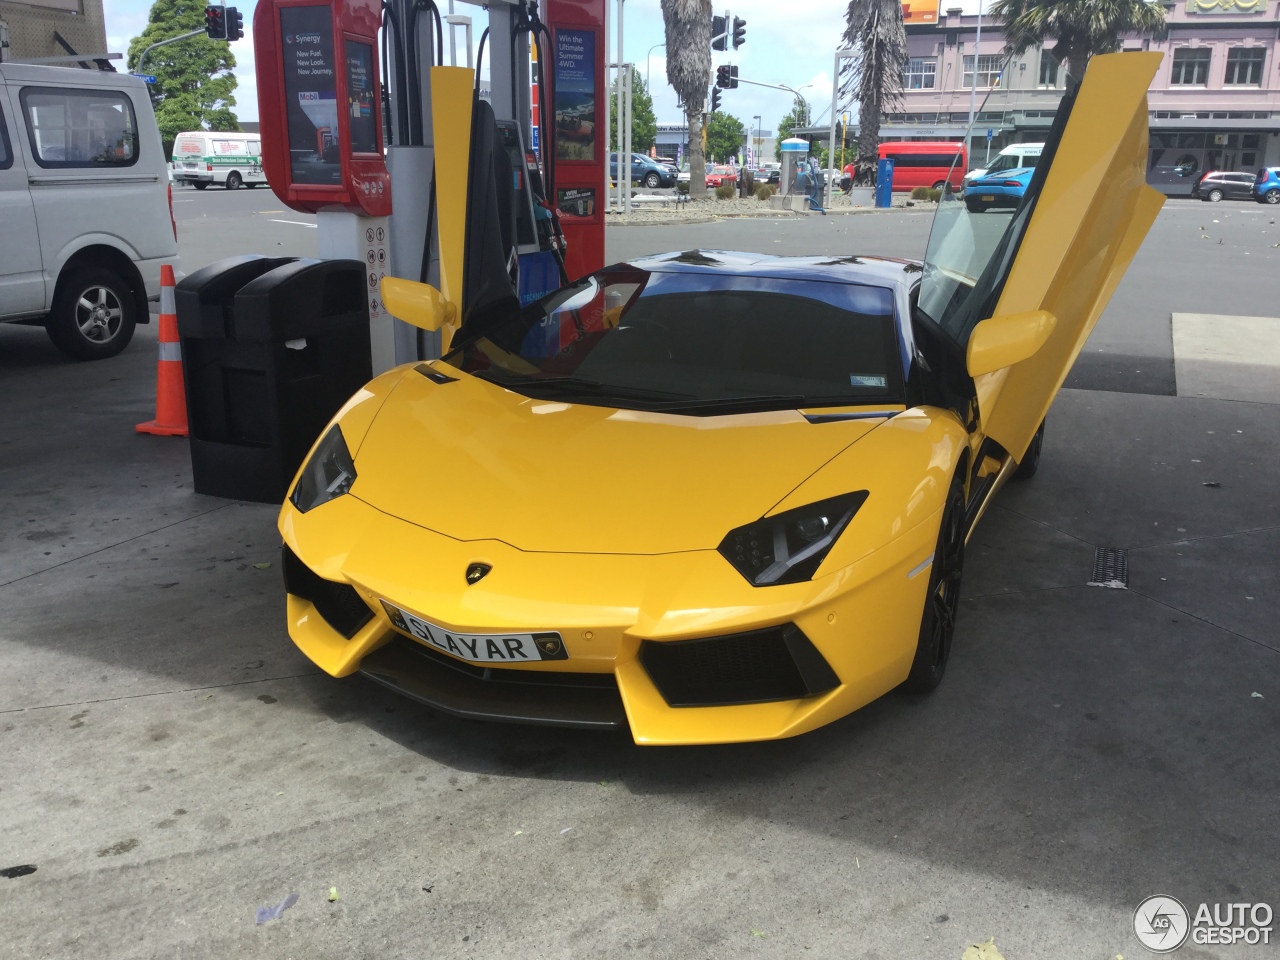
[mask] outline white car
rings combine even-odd
[[[126,347],[138,322],[149,322],[148,300],[158,299],[161,267],[179,262],[167,161],[146,87],[142,80],[123,74],[53,66],[0,63],[0,276],[0,322],[41,323],[56,346],[72,358],[90,360],[113,356]]]
[[[261,163],[261,137],[258,133],[190,131],[178,134],[174,141],[170,169],[171,180],[181,183],[189,183],[199,190],[206,189],[211,183],[233,190],[243,186],[251,188],[267,182]]]

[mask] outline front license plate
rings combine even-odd
[[[980,197],[981,201],[986,202],[994,201],[995,197],[992,195],[985,195]]]
[[[384,600],[383,606],[394,625],[424,643],[461,659],[477,663],[498,663],[502,664],[523,663],[545,660],[561,660],[568,659],[561,636],[555,632],[490,634],[476,635],[453,632],[424,620]]]

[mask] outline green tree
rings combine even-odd
[[[202,34],[153,50],[144,63],[145,73],[156,75],[157,81],[151,88],[157,120],[167,152],[179,131],[201,129],[232,131],[241,129],[234,114],[236,77],[229,71],[237,65],[227,41],[215,41]],[[130,42],[127,62],[129,70],[135,71],[141,52],[152,43],[204,27],[204,4],[186,0],[154,0],[144,32]]]
[[[775,141],[775,160],[781,161],[781,142],[793,136],[793,130],[809,126],[811,122],[811,115],[809,105],[803,97],[796,95],[792,108],[778,123]]]
[[[710,157],[720,162],[726,162],[731,156],[743,153],[746,129],[742,121],[730,114],[721,111],[710,115],[706,124],[707,151]]]
[[[843,45],[855,51],[842,71],[841,93],[846,102],[855,98],[859,103],[859,131],[854,183],[867,184],[873,183],[880,139],[880,124],[883,114],[901,102],[904,72],[908,61],[906,36],[900,0],[850,0],[846,15],[846,29],[843,35]]]
[[[990,8],[991,16],[1004,25],[1007,52],[1020,54],[1051,39],[1057,41],[1051,54],[1065,66],[1068,76],[1080,79],[1088,61],[1095,54],[1119,51],[1121,47],[1121,36],[1126,33],[1151,33],[1161,29],[1165,21],[1164,8],[1158,3],[1145,0],[997,0]]]
[[[686,113],[688,136],[687,151],[690,173],[689,188],[690,196],[696,198],[705,196],[704,112],[711,76],[711,53],[710,49],[712,10],[711,0],[659,0],[663,15],[668,58],[666,66],[667,78],[683,105]]]
[[[634,152],[647,153],[656,141],[657,125],[652,98],[642,77],[633,73],[632,86],[632,130],[631,134],[632,148]],[[617,84],[611,89],[609,129],[610,133],[610,151],[617,151]]]

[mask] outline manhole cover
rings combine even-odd
[[[1095,553],[1092,575],[1088,585],[1108,588],[1127,589],[1128,576],[1127,553],[1124,549],[1097,547]]]

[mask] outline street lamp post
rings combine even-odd
[[[657,44],[650,48],[646,58],[646,89],[650,89],[650,59],[653,51],[657,49],[665,47],[667,43],[663,43]]]

